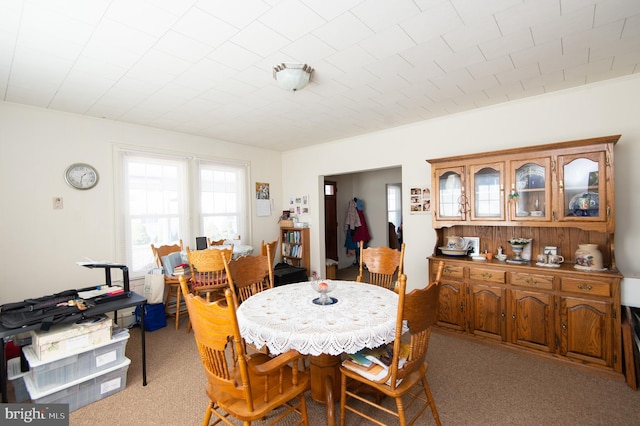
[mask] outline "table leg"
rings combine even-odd
[[[336,356],[325,354],[310,357],[311,385],[311,395],[313,400],[327,405],[327,420],[329,426],[335,426],[335,402],[340,398],[340,372],[339,368],[341,360],[340,356]]]

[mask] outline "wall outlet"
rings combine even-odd
[[[53,209],[63,209],[63,198],[61,197],[53,197],[52,199]]]

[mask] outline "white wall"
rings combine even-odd
[[[279,234],[278,221],[282,199],[281,153],[172,132],[0,102],[0,179],[3,199],[0,211],[0,304],[30,297],[36,297],[62,290],[104,283],[104,272],[76,266],[76,262],[85,259],[125,261],[117,258],[114,207],[114,169],[113,146],[118,145],[157,149],[188,154],[194,153],[215,158],[249,161],[251,165],[250,185],[253,190],[254,182],[268,182],[275,206],[270,217],[256,217],[255,213],[251,214],[252,230],[246,241],[258,248],[261,240],[272,241]],[[87,191],[74,190],[65,184],[62,172],[73,162],[86,162],[96,167],[100,174],[100,182],[94,189]],[[63,197],[63,210],[53,210],[51,199],[55,196]],[[184,245],[195,246],[194,236],[184,236]],[[251,197],[253,212],[255,212],[255,197]]]
[[[404,240],[407,244],[405,263],[409,287],[418,287],[427,283],[427,263],[425,258],[433,252],[435,236],[429,215],[409,215],[409,187],[413,185],[430,185],[430,167],[425,159],[616,134],[622,135],[615,149],[616,185],[616,215],[617,227],[615,251],[618,268],[625,274],[638,273],[640,265],[637,261],[637,247],[640,242],[640,224],[636,219],[640,206],[640,102],[640,76],[636,75],[574,89],[521,100],[366,135],[284,153],[283,195],[310,194],[312,202],[322,202],[322,189],[318,177],[401,165],[403,188],[403,216]],[[311,222],[311,268],[317,270],[324,260],[324,229],[320,214],[324,210],[312,208],[309,217],[302,220]]]

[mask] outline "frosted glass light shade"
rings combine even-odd
[[[286,90],[293,91],[301,90],[307,85],[314,70],[306,64],[286,64],[282,63],[274,67],[273,74],[274,78],[280,87]]]

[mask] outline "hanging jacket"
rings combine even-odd
[[[349,229],[353,230],[360,226],[361,226],[361,221],[356,208],[356,203],[354,200],[350,200],[348,205],[345,222],[344,229],[349,231]]]

